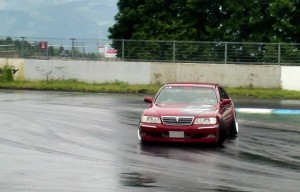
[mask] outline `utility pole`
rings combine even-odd
[[[21,57],[24,57],[24,39],[27,37],[22,36],[21,39],[22,39],[21,44]]]
[[[75,49],[74,44],[75,38],[71,38],[72,42],[72,59],[74,56]]]

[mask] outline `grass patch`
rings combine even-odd
[[[130,85],[127,83],[119,81],[103,83],[88,83],[82,82],[75,80],[62,80],[60,81],[57,80],[53,81],[0,81],[0,88],[5,89],[10,89],[33,90],[44,90],[65,91],[84,92],[119,93],[129,93],[138,94],[136,93],[154,95],[159,89],[162,86],[158,84],[144,85]],[[236,96],[253,98],[270,99],[300,99],[300,91],[291,91],[279,89],[272,89],[250,88],[233,88],[227,87],[226,90],[230,96]]]
[[[300,91],[296,91],[284,90],[278,88],[276,89],[272,89],[252,88],[226,88],[227,91],[230,96],[239,96],[255,98],[266,99],[293,99],[295,100],[300,99]]]
[[[9,89],[32,90],[44,90],[63,91],[86,92],[92,92],[113,93],[137,93],[154,94],[157,92],[161,85],[129,85],[128,83],[117,81],[113,82],[101,83],[87,83],[74,80],[63,80],[59,81],[55,80],[56,81],[12,81],[8,82],[4,81],[0,81],[0,89]]]
[[[13,81],[13,75],[12,68],[9,66],[7,65],[2,68],[0,68],[0,81],[6,82]]]

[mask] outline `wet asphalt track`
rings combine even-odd
[[[185,191],[234,192],[238,191],[247,192],[281,191],[300,192],[300,123],[299,116],[259,116],[255,114],[238,114],[240,125],[240,132],[238,138],[227,140],[222,147],[206,145],[191,146],[187,145],[150,145],[142,146],[136,138],[137,124],[140,114],[147,104],[143,103],[143,97],[134,95],[121,95],[22,91],[10,91],[0,90],[0,192],[31,191],[83,192],[116,191]],[[299,109],[299,105],[289,101],[280,102],[276,101],[248,101],[236,99],[236,107],[286,107]]]

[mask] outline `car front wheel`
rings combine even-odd
[[[227,135],[226,130],[226,125],[224,121],[222,121],[220,126],[219,129],[219,135],[217,143],[218,145],[222,145],[223,144],[225,140]]]
[[[138,133],[138,138],[141,142],[142,141],[141,136],[139,128],[137,131],[138,131],[137,135]]]
[[[238,124],[236,116],[234,114],[234,118],[230,127],[229,134],[230,137],[235,137],[237,135],[238,131]]]

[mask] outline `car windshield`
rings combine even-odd
[[[213,88],[209,88],[186,86],[165,86],[160,92],[155,101],[156,104],[171,104],[181,103],[188,104],[207,105],[216,105],[217,103],[217,99],[216,94]]]

